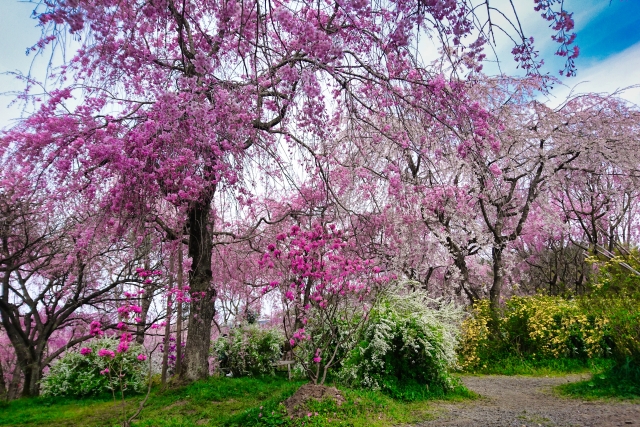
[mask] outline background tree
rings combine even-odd
[[[116,290],[125,284],[138,281],[134,272],[138,261],[132,257],[130,247],[112,235],[108,235],[93,212],[73,210],[71,200],[67,199],[64,206],[42,200],[43,193],[37,189],[24,193],[18,187],[0,188],[0,240],[2,244],[0,254],[0,312],[3,328],[13,347],[24,378],[22,396],[38,395],[42,369],[69,348],[92,337],[88,323],[100,319],[105,327],[117,320],[109,317],[110,309],[117,298]],[[52,338],[57,334],[59,339],[55,347]],[[61,336],[63,330],[70,332]]]

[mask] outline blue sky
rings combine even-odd
[[[613,0],[610,4],[605,0],[605,7],[582,27],[578,34],[576,42],[581,47],[581,65],[587,66],[597,61],[601,61],[614,54],[619,53],[632,46],[640,41],[640,0]],[[595,4],[592,0],[579,2],[575,1],[568,2],[568,7],[581,7],[578,5],[588,3]]]
[[[574,12],[578,37],[576,41],[582,52],[577,61],[578,77],[563,80],[564,86],[557,87],[554,92],[557,100],[563,99],[576,84],[578,92],[611,92],[624,87],[640,84],[640,0],[565,0],[565,9]],[[19,70],[26,73],[32,64],[33,56],[25,56],[25,50],[37,41],[40,32],[30,14],[36,4],[32,2],[15,0],[0,0],[0,73]],[[550,39],[552,31],[533,9],[533,0],[514,0],[525,32],[534,36],[536,45],[546,62],[545,71],[556,76],[564,61],[553,54],[557,46]],[[501,71],[508,73],[517,73],[510,54],[512,46],[508,41],[499,39],[497,50],[501,60]],[[0,129],[10,125],[12,119],[19,117],[21,111],[14,107],[7,108],[12,96],[0,96]],[[21,83],[6,75],[0,75],[0,94],[22,89]],[[36,58],[32,69],[35,75],[42,76],[48,58]],[[640,89],[632,89],[622,95],[640,106]],[[499,72],[494,64],[487,63],[484,70],[489,73]],[[491,4],[501,8],[508,4],[506,0],[492,0]]]

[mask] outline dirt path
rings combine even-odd
[[[415,427],[454,426],[465,427],[520,427],[591,426],[595,427],[636,426],[640,427],[640,403],[618,402],[585,401],[560,397],[552,393],[552,387],[563,383],[581,380],[580,374],[564,377],[544,378],[495,376],[475,377],[463,377],[463,381],[466,386],[481,396],[478,400],[467,402],[443,402],[435,405],[437,419],[423,423]]]

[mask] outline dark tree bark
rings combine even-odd
[[[7,391],[7,400],[13,400],[17,398],[18,394],[19,386],[21,378],[21,372],[20,367],[18,363],[15,364],[12,374],[12,378]]]
[[[182,351],[183,317],[183,301],[177,300],[177,305],[176,336],[176,360],[175,373],[177,376],[181,376],[182,370],[182,357],[183,353]],[[182,291],[184,282],[183,281],[183,251],[181,243],[178,248],[177,284],[179,289]]]
[[[6,382],[4,376],[4,370],[1,361],[0,362],[0,401],[8,400],[7,399],[7,389]]]
[[[492,312],[497,313],[499,308],[501,293],[504,281],[503,254],[503,248],[499,246],[497,247],[492,247],[492,259],[493,279],[492,286],[490,290],[490,301]]]
[[[172,304],[171,293],[167,291],[167,306],[165,330],[163,345],[163,356],[162,363],[161,382],[162,386],[166,385],[168,365],[168,359],[170,343],[170,336],[172,312]],[[174,254],[172,250],[170,254],[169,271],[169,276],[168,291],[172,289],[174,285]]]
[[[214,300],[216,292],[211,285],[212,275],[212,265],[211,260],[213,248],[212,237],[209,228],[212,195],[199,202],[194,202],[188,211],[189,254],[192,259],[192,265],[189,274],[190,296],[191,300],[189,316],[189,327],[185,350],[185,359],[181,377],[190,381],[206,378],[209,372],[209,350],[211,339],[211,327],[215,311]]]

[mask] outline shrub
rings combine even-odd
[[[587,262],[597,267],[598,271],[592,280],[591,289],[593,295],[598,296],[609,296],[614,295],[639,297],[640,291],[640,254],[637,249],[633,249],[625,254],[618,254],[612,258],[602,259],[596,256],[592,256],[586,259]]]
[[[638,299],[629,297],[609,297],[603,296],[585,299],[582,303],[591,316],[605,319],[605,339],[608,352],[615,361],[619,368],[631,365],[632,370],[640,369],[640,306]]]
[[[107,392],[120,391],[121,386],[124,391],[142,392],[146,386],[146,363],[137,357],[144,352],[140,346],[132,345],[127,352],[119,353],[116,350],[120,341],[109,338],[104,338],[88,342],[80,352],[68,352],[54,364],[42,381],[42,395],[47,396],[78,396],[97,395]],[[98,353],[103,349],[113,351],[114,357],[101,357]]]
[[[610,334],[609,318],[603,314],[591,311],[579,300],[571,300],[555,297],[538,295],[529,297],[513,297],[506,302],[498,322],[498,331],[497,338],[491,335],[488,326],[491,319],[489,301],[481,300],[475,304],[470,315],[462,324],[463,337],[459,351],[462,369],[479,369],[506,357],[515,355],[523,358],[536,359],[577,358],[585,360],[591,358],[606,356],[610,354],[609,338]]]
[[[371,320],[364,332],[360,341],[343,362],[338,378],[343,382],[353,387],[361,387],[373,389],[381,389],[395,397],[410,398],[408,391],[423,390],[450,390],[455,386],[448,372],[456,363],[455,349],[457,345],[459,324],[463,313],[452,304],[443,305],[438,309],[428,308],[438,302],[428,299],[423,293],[415,292],[406,295],[394,294],[387,295],[370,314]]]
[[[595,277],[591,295],[582,300],[583,306],[593,316],[604,317],[607,321],[607,344],[616,363],[614,370],[622,372],[640,372],[640,256],[637,247],[604,261],[600,260],[596,257],[591,257],[587,260],[598,267],[598,272]]]
[[[233,376],[251,376],[270,375],[274,374],[274,363],[281,359],[282,353],[282,345],[285,339],[283,333],[277,328],[263,328],[254,324],[245,324],[240,327],[231,329],[228,336],[219,338],[214,342],[213,350],[221,370],[231,372]]]

